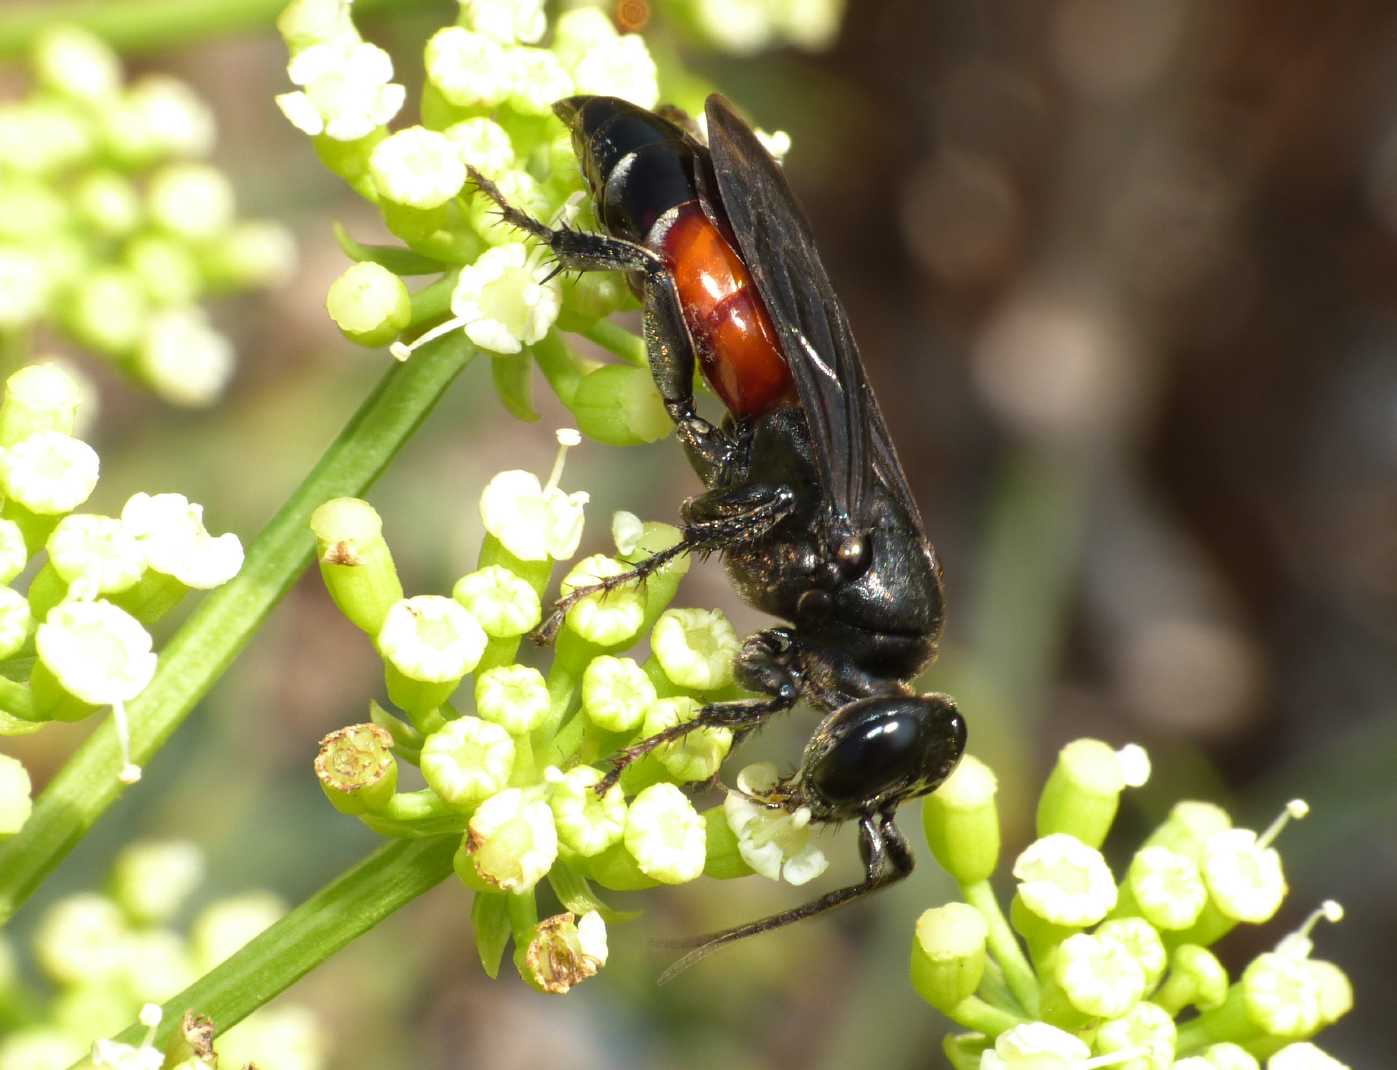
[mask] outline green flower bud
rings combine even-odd
[[[674,784],[660,783],[646,788],[632,801],[627,814],[624,842],[625,848],[645,875],[666,884],[679,884],[695,879],[703,872],[706,840],[706,823],[679,789]]]
[[[373,348],[384,346],[395,340],[410,324],[412,313],[410,295],[402,279],[377,263],[365,261],[351,266],[332,283],[326,298],[326,310],[345,336],[356,344]]]
[[[597,368],[583,376],[568,407],[583,433],[598,441],[613,445],[636,445],[658,441],[670,433],[673,426],[648,370],[621,364],[610,364]]]
[[[496,667],[480,674],[476,680],[475,695],[477,713],[482,719],[498,724],[512,735],[517,736],[526,734],[542,723],[549,713],[550,697],[547,684],[539,671],[531,667],[516,664]]]
[[[514,638],[531,631],[541,621],[541,603],[537,593],[529,582],[502,566],[492,565],[463,576],[453,588],[453,597],[470,611],[488,635],[495,639]]]
[[[150,316],[132,366],[141,378],[163,399],[174,404],[195,407],[206,407],[219,399],[232,375],[235,359],[231,342],[211,325],[202,309],[194,307],[164,309]]]
[[[482,802],[470,819],[465,845],[478,876],[490,889],[516,894],[528,893],[545,876],[557,858],[558,840],[552,812],[547,802],[516,788],[501,791]]]
[[[1098,939],[1118,944],[1139,963],[1144,973],[1146,991],[1152,991],[1163,977],[1168,961],[1168,954],[1158,933],[1151,925],[1141,918],[1119,918],[1106,920],[1093,933]]]
[[[677,782],[704,781],[717,772],[732,745],[732,730],[727,728],[705,728],[692,731],[679,739],[660,745],[655,753],[663,767]],[[642,730],[642,736],[650,737],[678,724],[692,720],[702,708],[701,704],[685,696],[657,700],[647,709]]]
[[[89,514],[71,514],[59,521],[46,543],[49,559],[55,571],[77,597],[88,598],[119,592],[131,587],[141,578],[146,568],[146,555],[135,535],[117,519]]]
[[[73,193],[75,206],[84,224],[100,235],[110,238],[120,238],[130,234],[140,225],[142,218],[142,204],[136,189],[126,177],[115,171],[95,171],[81,178]]]
[[[60,432],[46,431],[33,434],[4,451],[0,458],[0,484],[6,496],[30,512],[44,516],[54,516],[70,512],[85,502],[96,486],[99,470],[99,457],[86,443]]]
[[[1000,832],[996,803],[997,781],[991,769],[972,755],[966,754],[950,777],[923,802],[923,822],[927,841],[939,864],[963,886],[986,880],[992,875],[998,863],[1000,847]]]
[[[608,959],[607,935],[604,921],[597,911],[589,911],[578,918],[569,911],[543,920],[535,927],[532,937],[515,957],[521,977],[536,990],[551,994],[565,994],[582,981],[595,975]]]
[[[1037,831],[1040,838],[1055,833],[1069,833],[1091,847],[1100,848],[1115,816],[1121,791],[1128,785],[1137,787],[1148,774],[1148,762],[1142,749],[1135,747],[1120,753],[1097,739],[1080,739],[1068,744],[1060,751],[1057,763],[1049,777],[1039,802],[1037,814]]]
[[[1197,866],[1191,859],[1162,846],[1149,846],[1138,851],[1132,860],[1126,881],[1131,896],[1141,915],[1155,927],[1167,930],[1184,930],[1194,925],[1207,901],[1207,889]]]
[[[314,765],[316,775],[327,798],[342,814],[357,815],[382,810],[392,798],[397,788],[398,768],[392,753],[393,740],[388,730],[376,724],[356,724],[339,729],[322,738]]]
[[[0,840],[18,833],[32,813],[31,780],[25,767],[19,760],[8,755],[0,754]]]
[[[317,542],[317,559],[326,588],[341,613],[360,629],[377,636],[391,607],[404,597],[388,544],[382,535],[382,520],[370,504],[356,498],[337,498],[323,504],[312,514],[310,525]]]
[[[671,609],[661,615],[651,632],[651,648],[666,676],[679,687],[701,691],[710,691],[730,686],[733,681],[733,662],[742,645],[736,632],[721,610]]]
[[[55,363],[38,363],[29,365],[12,374],[6,382],[3,400],[0,404],[0,445],[13,446],[34,434],[45,431],[71,435],[75,430],[77,411],[82,392],[72,375]]]
[[[1203,1011],[1219,1008],[1227,997],[1229,982],[1227,971],[1213,953],[1198,945],[1184,944],[1174,949],[1171,958],[1169,974],[1162,987],[1154,994],[1153,1001],[1176,1017],[1184,1007],[1192,1005]]]
[[[604,795],[598,796],[594,788],[604,775],[591,766],[577,766],[564,773],[551,766],[544,775],[550,787],[549,800],[560,841],[570,850],[585,857],[593,857],[620,841],[625,831],[627,807],[619,785],[613,785]]]
[[[423,210],[430,210],[443,205],[461,192],[466,180],[465,166],[453,142],[442,134],[418,125],[392,133],[374,147],[369,163],[370,173],[381,197],[398,205]]]
[[[215,121],[211,110],[188,85],[168,75],[153,74],[145,76],[130,86],[115,111],[127,113],[129,122],[142,128],[136,136],[143,144],[136,149],[169,157],[203,157],[211,151],[215,136]],[[112,148],[121,156],[125,146],[116,145]]]
[[[1016,860],[1012,872],[1020,882],[1018,893],[1026,907],[1036,915],[1054,925],[1074,927],[1090,926],[1101,920],[1116,903],[1117,890],[1109,869],[1099,851],[1066,834],[1057,833],[1035,841]]]
[[[947,1014],[978,989],[986,964],[987,925],[977,910],[964,903],[953,902],[941,907],[927,910],[917,920],[911,954],[910,974],[913,987],[928,1003]]]
[[[59,985],[75,985],[95,982],[114,976],[123,966],[128,929],[117,905],[107,897],[91,893],[81,893],[60,900],[43,915],[34,939],[34,951],[38,964],[48,978]]]
[[[656,690],[646,673],[633,659],[601,655],[591,660],[584,671],[582,683],[582,708],[587,717],[602,730],[613,732],[629,732],[639,727],[648,709],[656,700]]]
[[[487,637],[475,620],[458,602],[442,596],[425,595],[402,599],[389,609],[375,642],[386,663],[389,694],[395,703],[413,715],[423,716],[446,701],[464,676],[476,667],[485,649]]]
[[[269,220],[245,220],[237,222],[217,243],[201,250],[204,271],[210,286],[227,289],[277,286],[289,281],[296,269],[297,253],[294,237],[283,225]]]
[[[503,789],[508,782],[515,758],[515,746],[509,734],[500,726],[472,717],[463,717],[449,722],[426,738],[420,757],[420,768],[427,783],[447,804],[457,809],[467,810]]]
[[[134,272],[124,269],[107,268],[93,271],[81,278],[70,302],[65,307],[64,314],[71,329],[82,342],[101,352],[113,355],[128,354],[137,347],[146,328],[149,310],[149,302],[140,279]]]
[[[1091,1018],[1116,1018],[1126,1013],[1143,997],[1145,990],[1145,972],[1141,965],[1123,945],[1085,933],[1078,933],[1066,938],[1058,947],[1052,963],[1052,979],[1073,1008]]]
[[[0,587],[0,658],[8,658],[19,652],[30,635],[32,617],[30,604],[23,595],[9,587]]]
[[[565,619],[566,625],[581,638],[601,646],[615,646],[626,642],[636,635],[644,621],[645,605],[644,596],[635,583],[628,584],[589,596],[569,607]],[[592,555],[577,563],[562,581],[561,592],[565,596],[578,587],[588,586],[629,571],[629,566],[603,555]]]
[[[138,926],[169,922],[203,878],[205,869],[203,854],[198,845],[189,840],[140,841],[122,850],[115,860],[111,879],[112,895],[130,920]]]
[[[1144,846],[1160,846],[1168,848],[1197,862],[1201,860],[1203,847],[1209,838],[1217,832],[1230,828],[1232,823],[1227,812],[1215,804],[1198,801],[1181,801],[1173,807],[1168,818],[1145,842]]]
[[[1131,1054],[1130,1058],[1111,1064],[1121,1070],[1169,1070],[1173,1067],[1177,1035],[1175,1023],[1167,1012],[1151,1002],[1140,1002],[1121,1017],[1105,1023],[1098,1029],[1094,1042],[1095,1049],[1102,1056]]]
[[[204,909],[195,919],[190,930],[191,951],[199,974],[207,973],[230,957],[257,936],[278,921],[286,912],[285,904],[274,893],[255,891],[219,900]]]
[[[124,262],[137,277],[155,306],[188,306],[197,301],[203,290],[203,278],[199,263],[193,250],[183,240],[157,233],[147,233],[130,240],[124,251]]]

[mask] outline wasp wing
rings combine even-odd
[[[720,95],[713,94],[706,103],[709,147],[721,202],[745,262],[772,319],[783,354],[791,370],[812,437],[824,490],[856,530],[868,524],[875,465],[882,482],[900,501],[912,519],[920,524],[920,516],[878,407],[868,385],[861,357],[846,315],[816,249],[811,230],[780,169],[745,122]]]

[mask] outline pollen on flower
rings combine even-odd
[[[802,885],[822,874],[829,864],[824,852],[813,842],[814,831],[810,825],[811,813],[808,807],[800,807],[793,812],[780,808],[773,808],[756,801],[776,787],[779,780],[775,764],[764,762],[746,766],[737,777],[737,791],[728,791],[724,801],[724,812],[728,825],[738,838],[738,849],[743,859],[754,871],[770,880],[783,880],[794,886]]]

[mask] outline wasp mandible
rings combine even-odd
[[[551,620],[553,630],[571,601],[645,576],[681,552],[718,552],[743,599],[786,623],[749,636],[735,663],[736,681],[762,698],[707,704],[695,718],[621,750],[599,792],[609,787],[626,765],[662,744],[702,727],[730,727],[740,736],[803,699],[823,714],[796,769],[762,801],[776,808],[808,807],[816,823],[857,822],[866,878],[794,909],[688,942],[694,949],[666,972],[670,976],[723,944],[828,911],[908,876],[915,858],[892,818],[899,803],[932,792],[953,771],[965,747],[966,725],[949,696],[916,693],[910,684],[934,658],[944,610],[940,569],[866,373],[846,315],[815,247],[811,229],[777,164],[726,100],[715,94],[706,101],[707,145],[673,113],[654,113],[612,97],[578,96],[559,101],[554,109],[568,126],[605,234],[549,227],[508,205],[487,178],[471,175],[509,221],[550,247],[562,269],[627,271],[644,303],[644,333],[651,372],[690,463],[706,490],[682,503],[682,541],[623,575],[577,591],[559,603]],[[695,361],[728,410],[718,427],[696,413],[693,392]]]

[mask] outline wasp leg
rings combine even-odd
[[[802,906],[719,932],[665,944],[671,947],[692,947],[690,951],[665,970],[658,979],[659,984],[666,983],[719,948],[744,938],[777,929],[845,905],[905,878],[912,873],[915,861],[911,850],[893,821],[891,811],[860,818],[859,846],[865,869],[865,879],[860,883],[835,890]]]
[[[675,741],[694,731],[705,728],[729,728],[743,737],[773,715],[792,708],[801,696],[803,683],[799,669],[795,664],[795,649],[789,629],[775,628],[748,637],[735,661],[734,672],[738,683],[746,689],[767,694],[767,698],[716,703],[702,707],[691,720],[672,726],[619,751],[610,758],[610,772],[594,787],[598,794],[605,794],[618,780],[625,768],[658,747]]]
[[[643,581],[651,574],[681,554],[693,551],[704,552],[721,549],[738,541],[760,538],[788,516],[794,507],[796,494],[786,485],[751,484],[743,487],[715,490],[689,499],[684,506],[684,532],[681,541],[639,562],[630,570],[575,589],[555,603],[552,612],[532,634],[536,642],[547,644],[555,638],[567,611],[580,600],[598,594],[603,596],[615,588]]]
[[[711,423],[696,414],[693,392],[695,353],[672,272],[664,258],[641,244],[605,235],[574,230],[563,227],[553,228],[508,204],[495,184],[472,168],[467,169],[475,185],[498,206],[504,220],[531,235],[551,250],[562,270],[610,270],[639,273],[644,279],[643,330],[651,374],[680,440],[702,480],[709,485],[729,465],[736,453],[736,442]]]

